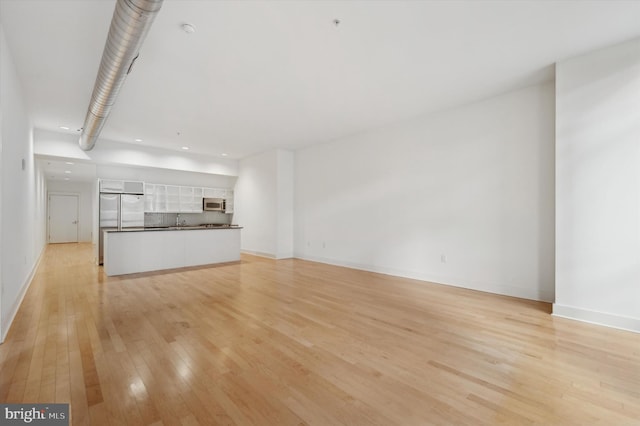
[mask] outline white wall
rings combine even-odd
[[[6,73],[2,65],[7,66],[5,59],[7,53],[5,50],[6,42],[2,25],[0,23],[0,165],[3,164],[3,155],[2,150],[5,131],[3,125],[4,115],[3,110],[9,106],[5,105],[7,96],[5,93],[5,78],[2,76]],[[3,296],[4,290],[3,271],[2,242],[4,237],[3,232],[2,220],[3,216],[2,212],[4,203],[2,202],[4,178],[1,168],[0,171],[0,344],[4,339],[6,333],[5,329],[9,327],[10,320],[5,321]]]
[[[106,165],[97,165],[96,170],[97,178],[104,179],[108,179],[141,181],[150,183],[191,186],[199,186],[217,188],[233,188],[238,176],[212,174],[186,171],[147,167],[141,167]]]
[[[277,188],[276,184],[277,162],[277,151],[270,151],[265,153],[246,158],[240,161],[239,168],[239,176],[235,188],[235,217],[234,221],[244,227],[241,233],[241,249],[246,252],[272,257],[276,257],[277,245],[277,208],[276,204]]]
[[[0,114],[1,176],[0,251],[0,341],[4,340],[14,316],[25,293],[44,245],[44,227],[46,204],[45,200],[46,186],[43,174],[34,161],[32,135],[20,84],[2,27],[0,25]]]
[[[39,258],[47,243],[47,226],[46,221],[48,209],[47,199],[48,185],[44,171],[40,164],[34,160],[35,170],[34,196],[34,207],[31,213],[31,225],[33,228],[32,236],[35,250]]]
[[[556,300],[553,310],[554,314],[640,332],[640,38],[632,41],[560,62],[556,65],[557,93],[557,158],[556,215],[557,228],[556,251],[557,255]]]
[[[241,245],[242,251],[274,258],[287,258],[293,256],[293,153],[285,150],[273,150],[241,160],[239,166],[239,175],[235,190],[235,207],[234,222],[243,225]]]
[[[301,258],[538,300],[552,301],[554,297],[554,90],[552,82],[506,94],[480,102],[323,145],[297,151],[295,181],[295,255]]]
[[[78,201],[78,238],[79,242],[91,242],[94,223],[93,213],[94,191],[94,184],[91,182],[82,182],[60,181],[50,180],[47,185],[49,194],[77,194],[79,198]]]
[[[286,150],[277,150],[277,214],[278,218],[277,225],[277,245],[276,258],[291,258],[294,254],[294,153]]]

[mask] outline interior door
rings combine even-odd
[[[78,195],[55,195],[53,194],[49,196],[49,243],[61,243],[78,242]]]

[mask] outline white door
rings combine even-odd
[[[49,195],[49,243],[59,243],[78,242],[78,195]]]

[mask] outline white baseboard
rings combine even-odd
[[[289,253],[277,255],[270,253],[263,252],[244,249],[242,249],[241,252],[246,254],[253,255],[266,258],[279,260],[292,258],[294,257],[292,253]]]
[[[497,285],[493,283],[471,282],[417,271],[413,271],[362,264],[352,262],[348,262],[313,256],[308,256],[297,253],[295,257],[300,259],[350,268],[400,277],[407,278],[439,284],[474,290],[490,293],[531,300],[541,301],[551,303],[554,299],[554,294],[543,290],[533,289],[527,289],[519,287],[507,285]]]
[[[44,245],[38,257],[25,281],[23,283],[19,294],[17,300],[13,304],[9,313],[5,318],[7,318],[6,325],[4,321],[2,328],[1,326],[0,344],[4,342],[14,320],[25,296],[27,291],[29,288],[36,272],[38,268],[44,252],[46,245]]]
[[[554,303],[552,315],[556,316],[598,325],[640,333],[640,319],[628,317],[607,313],[580,308],[572,306],[562,305]]]
[[[257,251],[252,250],[242,249],[241,252],[247,254],[262,257],[273,259],[276,259],[276,256],[274,254]]]

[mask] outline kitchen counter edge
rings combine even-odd
[[[104,230],[104,232],[114,233],[123,232],[140,232],[163,231],[176,231],[199,230],[231,230],[242,229],[244,228],[239,226],[223,227],[215,227],[193,226],[182,226],[180,227],[141,227],[127,228],[119,230],[115,229],[109,230]]]

